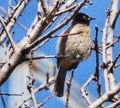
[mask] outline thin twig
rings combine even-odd
[[[120,54],[118,54],[116,58],[115,57],[115,61],[114,59],[113,62],[109,65],[108,70],[109,71],[113,70],[115,67],[116,63],[120,57]]]
[[[34,82],[32,68],[32,61],[33,53],[31,53],[31,58],[29,62],[29,74],[30,72],[29,82],[28,86],[27,86],[29,91],[31,95],[31,97],[33,101],[35,108],[39,108],[37,107],[37,103],[34,92]]]
[[[21,96],[25,93],[18,94],[16,94],[8,93],[0,92],[0,95],[13,96]]]
[[[41,48],[42,46],[48,42],[50,38],[47,38],[47,39],[40,43],[40,45],[39,45],[35,48],[32,49],[31,52],[34,52]]]
[[[61,37],[72,36],[76,36],[76,34],[80,34],[84,32],[81,31],[80,32],[72,33],[66,33],[58,35],[51,35],[51,38],[56,38]]]
[[[52,85],[54,82],[55,84],[55,81],[56,77],[54,76],[50,78],[47,84],[46,82],[42,84],[37,88],[34,89],[34,94],[35,94],[39,91],[44,90],[42,89],[48,88],[48,84],[49,86]],[[19,108],[21,106],[30,99],[31,99],[31,95],[28,96],[17,105],[17,108]]]
[[[53,58],[69,58],[69,56],[61,55],[56,56],[54,55],[50,55],[48,56],[40,56],[36,57],[38,56],[32,58],[32,60],[44,59]],[[22,60],[25,61],[29,61],[30,59],[30,57],[26,57]]]
[[[57,16],[70,11],[74,9],[75,9],[78,4],[74,5],[64,10],[62,10],[58,12],[56,12],[54,16]]]
[[[15,23],[20,15],[21,15],[21,13],[26,6],[29,2],[31,0],[23,0],[19,1],[19,2],[14,9],[12,13],[10,13],[8,19],[7,17],[5,24],[6,22],[6,28],[9,33],[10,31],[13,27],[14,27]],[[6,39],[6,35],[5,30],[4,28],[0,33],[0,37],[1,35],[0,40],[0,44],[2,44],[2,42]]]
[[[9,0],[8,7],[8,13],[12,12],[11,11],[11,2],[13,1]]]
[[[106,92],[100,97],[92,103],[89,107],[90,108],[96,108],[101,105],[108,100],[116,95],[120,90],[120,83],[118,83],[113,90],[109,91],[109,90]]]
[[[14,51],[15,51],[15,47],[16,49],[15,44],[13,40],[12,37],[8,31],[3,20],[1,16],[0,17],[0,21],[3,27],[4,28],[9,40]]]
[[[26,31],[28,31],[28,28],[20,22],[18,21],[16,21],[17,24]]]
[[[48,10],[48,7],[47,0],[39,0],[41,1],[41,5],[43,9],[45,16]]]
[[[6,108],[6,105],[5,100],[3,96],[4,95],[0,95],[2,102],[4,108]],[[2,106],[1,105],[1,107],[2,107]]]
[[[51,35],[51,37],[46,39],[42,42],[39,44],[41,45],[39,45],[35,48],[30,51],[33,52],[34,52],[41,48],[41,47],[49,41],[49,39],[53,38],[57,38],[61,37],[65,36],[63,37],[70,36],[76,36],[76,34],[81,34],[83,32],[79,32],[77,33],[70,33],[72,34],[68,33],[67,33],[59,35]]]
[[[59,10],[63,11],[68,8],[72,6],[76,1],[77,0],[70,0],[66,2],[65,2],[63,6],[61,6]],[[54,15],[53,13],[54,19],[53,17],[52,22],[49,23],[45,28],[42,33],[46,31],[52,24],[54,22],[55,22],[56,19],[60,17],[58,16],[54,16]],[[56,6],[56,1],[58,0],[50,0],[51,3],[49,4],[52,6]],[[64,2],[63,0],[62,2]]]
[[[71,21],[74,16],[78,13],[79,9],[83,6],[86,1],[87,0],[83,0],[80,4],[76,6],[75,10],[71,16],[67,19],[65,20],[67,21],[65,21],[56,27],[44,36],[39,38],[31,44],[27,46],[24,50],[29,50],[33,48],[33,47],[37,45],[41,42],[45,40],[46,38],[50,38],[52,34],[56,32],[56,31],[60,29],[64,26],[69,22]]]
[[[42,102],[38,104],[38,107],[40,107],[44,105],[47,101],[53,97],[53,95],[48,96],[43,102]]]
[[[97,87],[98,95],[101,96],[102,95],[101,90],[100,76],[99,69],[99,52],[98,39],[98,26],[96,24],[95,28],[96,32],[95,41],[94,40],[95,45],[96,59],[96,70],[95,75],[97,79],[96,78],[97,82]]]
[[[72,82],[72,80],[74,76],[74,70],[73,68],[71,75],[71,76],[68,82],[67,83],[67,92],[66,101],[65,108],[68,108],[69,102],[70,93]]]
[[[117,101],[106,107],[104,108],[117,108],[118,105],[119,107],[120,103],[120,100]]]
[[[88,93],[85,88],[86,88],[93,79],[94,81],[96,77],[93,75],[91,75],[87,81],[82,87],[80,91],[82,95],[83,99],[84,98],[88,104],[89,105],[92,103],[89,98],[88,95]]]

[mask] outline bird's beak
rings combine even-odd
[[[95,18],[93,17],[89,17],[90,22],[91,20],[95,20]]]

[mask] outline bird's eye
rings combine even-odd
[[[86,16],[83,16],[82,19],[85,20],[86,20]]]

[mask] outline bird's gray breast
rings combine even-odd
[[[84,25],[83,25],[78,24],[76,25],[71,29],[70,34],[76,33],[74,34],[76,35],[68,35],[65,45],[65,51],[64,53],[65,55],[71,57],[69,58],[75,62],[78,61],[82,61],[88,57],[90,55],[91,51],[92,44],[91,43],[91,39],[90,34],[91,36],[90,30],[88,26]]]

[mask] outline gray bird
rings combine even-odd
[[[72,24],[71,25],[64,34],[68,34],[67,36],[63,36],[59,38],[58,43],[58,56],[61,55],[68,57],[66,58],[61,58],[57,59],[57,63],[59,70],[56,81],[54,89],[54,95],[59,96],[57,97],[62,97],[63,95],[64,88],[64,84],[66,76],[67,71],[70,71],[71,69],[75,69],[81,61],[85,60],[90,56],[91,52],[92,45],[91,38],[91,32],[89,27],[90,21],[96,19],[91,17],[83,13],[78,13],[73,20]],[[74,35],[69,35],[72,34]]]

